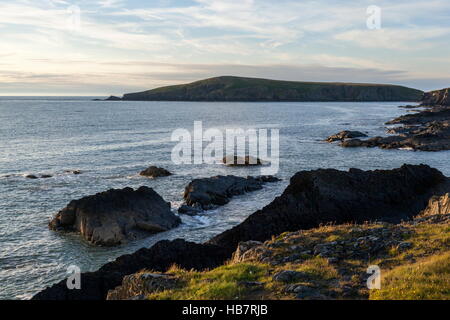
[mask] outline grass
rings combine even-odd
[[[450,299],[450,226],[446,224],[403,224],[397,225],[373,223],[362,224],[326,225],[313,229],[281,234],[266,243],[273,254],[271,260],[280,261],[296,252],[301,252],[306,248],[312,248],[317,244],[358,238],[367,235],[373,229],[384,228],[401,240],[408,242],[410,247],[393,246],[374,256],[368,257],[348,257],[333,263],[329,259],[309,254],[299,254],[299,258],[292,261],[273,264],[261,263],[253,260],[235,264],[229,263],[214,269],[202,272],[184,270],[174,266],[168,272],[176,275],[179,280],[179,286],[173,289],[153,293],[147,297],[151,299],[197,300],[208,299],[295,299],[295,294],[286,291],[286,286],[293,284],[315,288],[326,295],[333,291],[338,299]],[[366,288],[366,268],[371,264],[380,265],[382,276],[382,290],[370,290]],[[285,283],[273,280],[273,275],[282,270],[301,271],[304,275],[299,279],[293,279],[291,283]],[[352,287],[350,296],[342,296],[346,287]],[[249,286],[247,282],[259,282],[257,286]]]
[[[182,300],[180,299],[197,300],[237,299],[240,299],[245,296],[248,290],[242,282],[250,282],[261,281],[265,276],[269,267],[263,264],[253,264],[243,263],[234,265],[225,265],[209,271],[204,272],[188,271],[180,269],[176,267],[171,268],[168,272],[173,273],[180,277],[181,286],[175,289],[162,291],[162,292],[152,294],[147,298],[152,299]]]
[[[442,254],[431,256],[422,261],[407,265],[403,265],[392,269],[382,276],[382,286],[380,290],[372,290],[370,294],[370,299],[377,300],[420,300],[427,299],[450,300],[450,252]]]

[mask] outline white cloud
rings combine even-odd
[[[384,28],[377,30],[352,30],[337,34],[334,38],[338,40],[342,40],[355,43],[360,46],[368,48],[377,48],[396,49],[414,51],[412,50],[427,48],[436,45],[437,41],[450,34],[450,28],[409,28],[405,29]]]

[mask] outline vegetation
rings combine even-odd
[[[416,263],[404,265],[394,268],[384,275],[382,279],[383,284],[381,290],[375,290],[370,293],[370,299],[379,300],[412,300],[434,299],[439,300],[450,299],[450,252],[447,253],[438,255],[434,255]]]
[[[309,298],[338,299],[450,299],[450,228],[448,218],[434,222],[404,223],[397,225],[373,223],[362,224],[328,225],[313,229],[282,234],[265,243],[253,254],[243,256],[215,269],[202,272],[184,270],[174,266],[167,272],[174,275],[179,279],[177,287],[148,294],[147,299],[283,299],[308,298],[308,294],[313,295]],[[366,283],[368,276],[366,270],[369,265],[379,265],[382,271],[382,290],[367,290]],[[280,280],[277,276],[283,271],[294,272],[300,276],[289,279]],[[332,248],[330,251],[320,251],[322,247]],[[380,249],[373,250],[376,243]],[[306,289],[307,295],[300,296]],[[354,248],[349,252],[345,247]]]
[[[142,92],[125,94],[122,100],[142,100],[197,101],[419,101],[423,95],[422,91],[401,86],[373,84],[325,82],[309,82],[285,81],[251,78],[224,76],[194,82],[187,84],[162,87]]]

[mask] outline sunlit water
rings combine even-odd
[[[92,271],[121,255],[133,252],[142,247],[148,247],[162,239],[182,238],[193,241],[201,242],[241,222],[251,213],[269,203],[286,188],[289,177],[299,170],[322,168],[346,169],[353,167],[364,169],[389,168],[397,167],[404,163],[426,163],[450,175],[449,152],[432,153],[359,148],[345,149],[322,141],[326,136],[345,129],[366,131],[371,135],[385,135],[384,122],[407,111],[396,107],[402,103],[219,103],[155,102],[94,102],[87,98],[0,98],[0,299],[27,299],[42,289],[64,278],[67,267],[73,264],[85,271]],[[173,129],[184,128],[193,131],[194,120],[202,120],[204,128],[278,128],[280,132],[280,168],[278,176],[284,180],[279,183],[269,184],[262,190],[233,198],[229,204],[196,217],[182,216],[183,224],[176,229],[115,248],[100,248],[89,245],[75,234],[63,234],[48,230],[48,220],[71,200],[113,188],[148,186],[153,188],[176,208],[180,205],[184,188],[193,178],[213,176],[218,174],[259,175],[259,168],[229,168],[222,165],[192,165],[176,166],[171,161],[171,151],[176,143],[170,141]],[[163,166],[176,174],[170,177],[153,180],[141,177],[136,173],[150,165]],[[25,179],[25,174],[52,174],[52,178],[35,180]],[[65,170],[82,170],[82,175],[72,175]]]

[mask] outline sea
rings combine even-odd
[[[202,242],[240,223],[249,215],[268,204],[286,188],[292,175],[301,170],[311,170],[319,168],[333,168],[344,170],[351,168],[370,169],[388,169],[398,167],[405,163],[414,164],[425,163],[450,176],[450,151],[438,152],[417,152],[409,150],[384,150],[376,148],[344,148],[323,141],[330,135],[346,129],[367,132],[368,136],[386,135],[385,122],[409,111],[398,106],[411,103],[401,102],[294,102],[290,103],[192,102],[157,102],[93,101],[93,97],[0,97],[0,299],[28,299],[41,290],[65,278],[70,265],[78,266],[82,272],[93,271],[121,255],[133,252],[143,247],[149,247],[160,240],[181,238],[196,242]],[[169,231],[114,247],[97,247],[89,244],[76,234],[51,231],[48,227],[49,220],[72,200],[114,188],[148,186],[158,192],[166,201],[170,201],[174,213],[182,203],[184,188],[192,179],[220,175],[252,176],[261,174],[260,167],[228,167],[221,164],[178,164],[173,161],[172,152],[177,143],[171,139],[175,130],[183,129],[193,132],[195,121],[202,121],[203,131],[212,128],[222,131],[233,128],[279,130],[279,168],[275,175],[283,181],[266,184],[262,190],[234,197],[228,204],[193,217],[182,215],[182,225]],[[151,179],[140,176],[139,172],[151,165],[165,168],[175,174],[169,177]],[[52,175],[52,178],[30,179],[25,177],[29,175]],[[81,174],[73,174],[73,170],[79,170]]]

